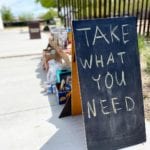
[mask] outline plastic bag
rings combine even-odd
[[[47,74],[47,82],[50,84],[56,84],[56,71],[60,69],[62,69],[62,64],[61,63],[56,61],[57,60],[52,59],[54,60],[49,60],[48,62],[49,68]]]

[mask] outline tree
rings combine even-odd
[[[57,0],[36,0],[36,2],[41,4],[43,7],[48,8],[53,7],[57,7]]]
[[[33,14],[31,13],[25,13],[27,12],[23,13],[22,14],[18,16],[18,20],[21,21],[29,21],[33,20]]]
[[[7,6],[2,6],[1,11],[0,9],[2,16],[2,18],[4,22],[9,21],[10,21],[10,22],[15,20],[13,15],[10,9],[11,8],[5,7]]]
[[[54,19],[52,18],[57,17],[57,13],[53,8],[57,7],[57,0],[36,0],[37,3],[39,3],[44,7],[48,9],[48,11],[44,14],[40,16],[40,18],[45,20]]]
[[[47,20],[54,19],[52,18],[57,17],[57,13],[54,9],[50,8],[52,9],[49,9],[49,11],[39,17],[42,19]]]

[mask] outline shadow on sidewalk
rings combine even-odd
[[[82,116],[68,117],[60,119],[58,118],[60,111],[60,107],[62,106],[53,106],[52,108],[51,106],[52,116],[50,119],[46,120],[51,124],[55,126],[57,130],[54,135],[50,138],[49,139],[40,149],[41,150],[86,150],[84,129]]]
[[[36,77],[40,80],[40,84],[42,88],[44,84],[45,81],[46,83],[46,71],[44,71],[42,67],[41,60],[40,62],[41,57],[38,57],[33,59],[39,59],[39,64],[38,62],[37,67],[35,71],[36,73]],[[43,93],[42,90],[41,93]]]
[[[54,135],[49,135],[50,137],[48,141],[42,146],[41,146],[40,150],[86,150],[85,137],[84,131],[83,120],[81,115],[79,116],[72,117],[67,117],[60,119],[58,117],[60,114],[63,108],[63,105],[59,105],[58,102],[56,95],[52,94],[51,95],[47,95],[48,101],[50,106],[50,110],[52,114],[52,117],[47,120],[49,124],[50,124],[56,128],[56,131]],[[43,84],[46,80],[46,73],[42,68],[41,62],[40,62],[39,62],[35,71],[36,72],[36,76],[40,81],[42,87]],[[37,58],[38,59],[40,60],[41,59]]]

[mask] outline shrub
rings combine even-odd
[[[32,13],[21,13],[23,14],[19,15],[18,20],[21,21],[30,21],[34,19],[32,18],[34,18]]]
[[[0,9],[2,16],[2,18],[4,22],[11,22],[15,20],[10,8],[3,6],[2,5],[1,11]]]
[[[53,7],[57,7],[57,1],[55,0],[34,0],[38,3],[39,2],[43,7],[48,8]]]
[[[140,53],[142,53],[145,49],[145,41],[144,37],[139,35],[138,38],[138,45]]]
[[[41,19],[48,20],[52,19],[56,17],[57,17],[57,13],[54,9],[50,9],[49,11],[44,14],[40,16]]]

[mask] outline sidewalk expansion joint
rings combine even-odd
[[[0,56],[0,59],[6,59],[11,58],[22,57],[33,56],[42,55],[42,53],[35,53],[31,54],[27,54],[17,55],[3,56]]]
[[[27,109],[23,110],[20,110],[12,112],[4,113],[0,114],[0,117],[14,114],[19,113],[25,112],[38,110],[43,109],[49,108],[49,104],[48,106],[44,106],[40,107]]]

